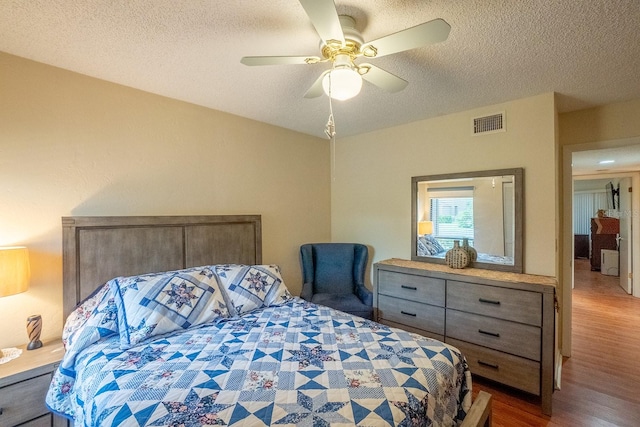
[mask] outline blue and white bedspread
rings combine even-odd
[[[286,302],[264,307],[245,314],[165,334],[122,351],[120,335],[102,330],[96,331],[97,340],[81,348],[68,350],[47,394],[47,404],[53,411],[73,419],[76,426],[181,426],[190,427],[206,425],[253,426],[271,425],[332,426],[338,425],[381,426],[456,425],[463,419],[471,404],[471,377],[464,357],[454,348],[443,343],[310,303],[297,298],[289,298]]]

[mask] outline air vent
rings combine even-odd
[[[506,131],[505,116],[505,112],[494,114],[482,117],[473,118],[473,135],[487,134],[489,133],[502,132]]]

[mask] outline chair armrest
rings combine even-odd
[[[303,283],[302,288],[302,290],[300,296],[301,298],[307,301],[311,301],[313,294],[313,285],[314,284],[306,282],[308,283]]]
[[[355,292],[357,296],[362,302],[364,304],[369,306],[373,306],[373,295],[372,291],[371,291],[363,285],[361,284],[356,284],[355,291]]]

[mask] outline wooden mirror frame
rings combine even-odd
[[[418,183],[425,181],[432,181],[497,176],[514,175],[514,261],[513,265],[474,261],[473,267],[491,270],[504,271],[522,273],[524,268],[523,261],[524,234],[523,229],[524,195],[524,168],[513,168],[511,169],[503,169],[469,172],[422,176],[412,177],[411,189],[412,193],[411,198],[411,259],[417,261],[444,264],[445,260],[443,258],[424,256],[418,256],[417,251],[417,243],[418,235],[417,231]]]

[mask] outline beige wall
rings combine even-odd
[[[310,241],[328,241],[330,237],[330,155],[327,141],[257,122],[113,84],[12,56],[0,52],[0,246],[25,245],[29,248],[32,270],[31,288],[25,293],[0,299],[0,348],[26,343],[25,321],[29,314],[41,313],[44,320],[43,339],[59,337],[62,326],[61,215],[261,214],[263,221],[263,262],[280,264],[288,287],[296,294],[301,290],[298,245]]]
[[[559,115],[560,143],[562,145],[609,141],[635,137],[640,135],[640,99],[638,99],[590,109],[587,109]]]
[[[555,98],[553,92],[533,97],[421,121],[347,138],[336,138],[335,178],[332,182],[332,241],[357,241],[369,245],[373,252],[371,257],[373,262],[393,257],[409,258],[411,253],[411,177],[415,176],[481,170],[524,167],[525,214],[524,267],[526,273],[556,276],[556,134]],[[496,113],[500,111],[506,112],[506,132],[477,136],[471,136],[472,117]]]
[[[525,273],[562,276],[555,251],[557,218],[562,218],[562,169],[557,141],[562,145],[596,142],[599,149],[606,141],[640,136],[640,100],[558,115],[556,120],[554,97],[552,93],[425,120],[353,137],[336,139],[335,176],[330,177],[329,144],[324,140],[83,76],[0,53],[0,245],[22,244],[30,247],[33,276],[30,291],[0,300],[0,348],[25,342],[24,321],[32,313],[44,314],[44,338],[56,337],[61,329],[61,215],[253,214],[263,214],[264,261],[281,264],[287,285],[296,294],[301,289],[297,246],[308,241],[359,241],[370,246],[372,262],[392,257],[410,258],[410,180],[412,176],[491,169],[521,167],[525,168]],[[506,111],[507,132],[471,137],[471,117]]]

